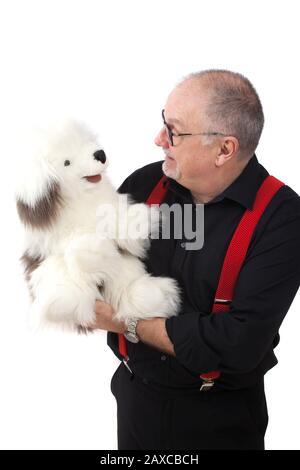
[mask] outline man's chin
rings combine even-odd
[[[162,165],[162,170],[164,174],[168,177],[173,178],[171,179],[178,180],[180,177],[180,172],[178,168],[170,168],[167,162],[165,160]]]

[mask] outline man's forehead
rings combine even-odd
[[[167,116],[165,112],[165,118],[167,119],[168,123],[172,124],[176,124],[180,125],[182,124],[182,120],[178,119],[171,114],[167,114]]]
[[[171,106],[171,105],[166,104],[164,114],[165,119],[168,124],[173,124],[179,126],[184,126],[194,121],[199,119],[199,107],[194,103],[189,103],[185,102],[176,104]]]
[[[177,87],[172,91],[167,100],[165,107],[165,117],[168,122],[176,124],[184,124],[188,120],[193,119],[198,117],[200,110],[204,108],[206,100],[205,93],[201,93],[198,86],[198,90],[188,85],[184,86],[182,85]]]
[[[166,103],[164,113],[165,118],[168,123],[180,125],[184,123],[186,119],[186,117],[189,112],[189,107],[184,99],[183,100],[178,96],[174,96],[170,95]]]

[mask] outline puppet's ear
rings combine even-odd
[[[36,141],[34,146],[24,145],[21,157],[17,159],[15,195],[17,202],[17,207],[20,219],[26,225],[37,228],[44,228],[51,225],[57,214],[62,201],[60,193],[60,186],[58,176],[48,159],[48,149],[41,145],[37,145]]]
[[[51,226],[55,220],[62,205],[62,198],[60,192],[60,188],[58,182],[52,182],[47,188],[41,196],[35,199],[34,203],[27,204],[21,197],[17,196],[17,208],[20,219],[24,225],[34,228],[42,229]]]

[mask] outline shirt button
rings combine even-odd
[[[162,361],[164,361],[168,358],[164,355],[162,355],[161,358]]]
[[[181,245],[182,248],[185,248],[186,247],[186,243],[184,242],[182,242]]]

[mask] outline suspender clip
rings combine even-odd
[[[214,385],[214,379],[210,378],[202,378],[203,382],[203,383],[200,388],[200,391],[203,392],[207,392],[211,390]]]
[[[129,358],[128,356],[127,358],[123,358],[122,361],[125,366],[132,375],[133,375],[133,372],[128,364]]]

